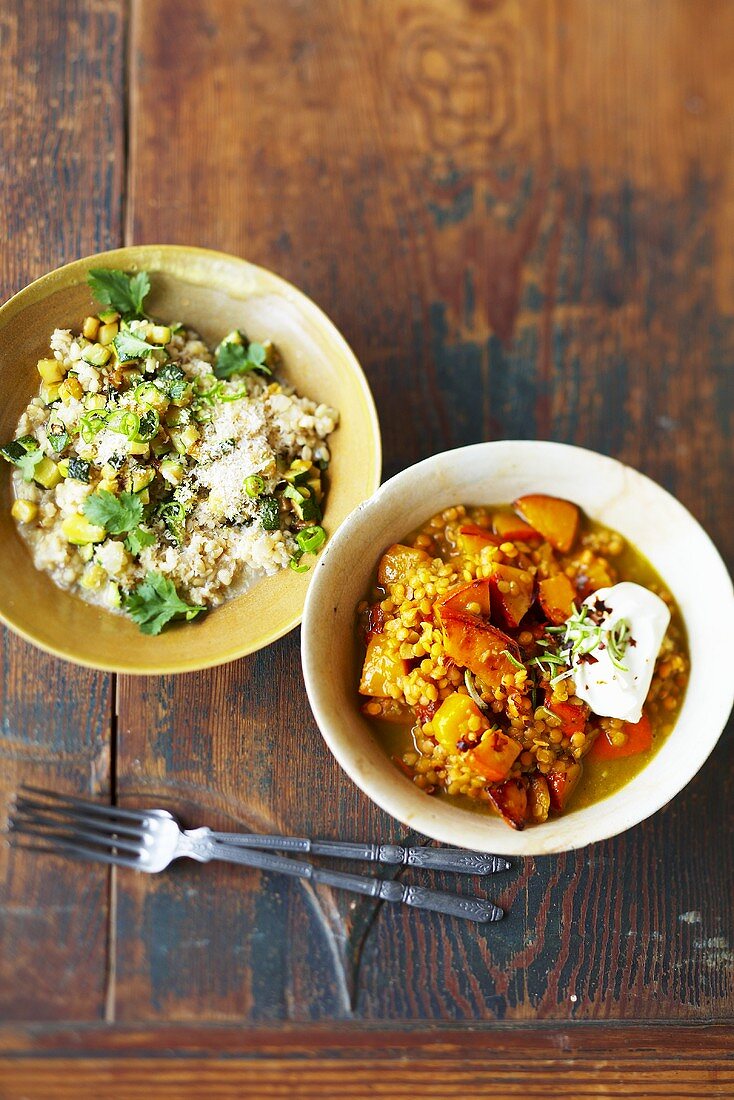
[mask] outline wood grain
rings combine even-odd
[[[234,251],[283,273],[315,297],[342,329],[364,363],[381,414],[387,474],[437,450],[493,437],[551,438],[587,445],[630,461],[667,485],[703,520],[731,561],[734,545],[729,506],[734,301],[723,235],[731,219],[733,142],[727,96],[733,70],[734,7],[678,2],[624,5],[416,0],[231,5],[224,0],[157,0],[133,5],[129,240],[197,243]],[[262,1019],[626,1020],[731,1018],[734,1008],[732,937],[732,853],[710,821],[732,804],[731,733],[703,771],[669,808],[625,836],[564,857],[528,860],[489,888],[510,913],[503,924],[481,931],[410,913],[222,869],[182,869],[163,881],[120,880],[117,1010],[120,1020]],[[119,694],[119,796],[128,803],[157,801],[180,808],[189,823],[247,824],[327,835],[395,839],[400,832],[341,775],[318,736],[302,690],[296,634],[266,652],[212,673],[170,681],[124,681]]]
[[[734,1080],[731,1028],[678,1026],[676,1047],[670,1047],[668,1029],[577,1026],[571,1029],[532,1027],[413,1028],[295,1027],[284,1025],[277,1029],[217,1027],[87,1028],[81,1031],[39,1029],[12,1035],[3,1047],[9,1054],[0,1065],[0,1094],[4,1098],[93,1097],[100,1100],[135,1100],[151,1093],[177,1099],[182,1095],[230,1096],[365,1097],[379,1095],[394,1098],[420,1096],[447,1098],[472,1096],[554,1098],[560,1094],[575,1097],[693,1098],[730,1096]],[[72,1056],[84,1052],[82,1062]]]
[[[122,0],[49,0],[42,9],[13,0],[0,6],[0,77],[4,106],[0,126],[3,197],[0,206],[0,296],[3,300],[31,280],[62,263],[120,243],[124,144],[122,101],[123,71]],[[108,875],[104,869],[77,865],[3,846],[0,850],[0,1017],[4,1019],[96,1019],[104,1014],[107,967]],[[9,798],[21,782],[100,794],[109,789],[111,707],[110,678],[58,662],[3,630],[0,640],[0,819],[4,824]]]

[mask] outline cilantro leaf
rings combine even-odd
[[[170,620],[178,615],[184,615],[188,622],[201,612],[205,610],[204,606],[190,605],[181,600],[172,581],[158,571],[149,571],[144,580],[125,598],[125,608],[131,617],[139,626],[143,633],[156,636]]]
[[[93,269],[88,272],[87,279],[96,299],[102,304],[110,307],[124,315],[143,315],[143,302],[150,289],[150,282],[147,272],[141,272],[129,277],[125,272],[109,269]]]
[[[133,494],[124,491],[117,496],[107,490],[99,489],[90,495],[84,503],[83,512],[92,523],[104,527],[109,534],[121,534],[131,530],[139,525],[143,516],[143,507],[141,501]]]
[[[183,370],[174,363],[167,363],[160,368],[156,376],[159,381],[163,383],[165,393],[173,401],[179,400],[183,396],[190,384],[187,379]]]
[[[127,538],[125,540],[125,546],[132,555],[139,556],[142,550],[146,547],[152,545],[156,542],[156,537],[154,533],[141,526],[138,526],[129,531]]]
[[[236,374],[243,373],[255,370],[267,374],[272,374],[266,362],[266,350],[262,344],[252,342],[247,347],[232,340],[224,340],[217,349],[214,370],[215,377],[222,379],[228,378]]]
[[[141,358],[150,355],[153,351],[160,350],[156,345],[150,344],[127,330],[123,330],[113,339],[113,346],[115,347],[120,362]]]

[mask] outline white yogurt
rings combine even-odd
[[[583,602],[593,610],[603,605],[603,617],[599,623],[603,634],[600,641],[590,653],[592,660],[575,657],[572,664],[576,694],[586,702],[597,715],[633,722],[640,721],[643,705],[649,690],[658,653],[670,620],[670,612],[663,600],[643,586],[630,582],[622,582],[610,587],[597,590]],[[613,662],[603,636],[613,629],[620,620],[627,620],[634,643],[627,646],[620,663],[627,669],[623,672]]]

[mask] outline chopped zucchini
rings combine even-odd
[[[44,488],[51,489],[55,487],[62,479],[62,475],[56,463],[48,457],[44,457],[35,467],[33,474],[33,479]]]
[[[166,481],[175,486],[180,485],[184,476],[184,468],[183,463],[173,458],[162,459],[160,466],[160,471],[161,475]]]
[[[120,313],[112,309],[108,309],[99,313],[98,316],[100,321],[104,324],[110,324],[120,320]]]
[[[103,366],[109,360],[111,353],[110,348],[102,345],[101,343],[92,343],[83,349],[82,354],[82,358],[85,362],[97,367]]]
[[[176,451],[180,454],[191,454],[200,437],[199,432],[195,425],[190,424],[181,429],[174,429],[170,431],[170,437]]]
[[[83,459],[74,457],[67,460],[67,472],[65,476],[87,483],[89,482],[90,472],[90,463]]]
[[[38,359],[37,368],[38,372],[43,382],[49,384],[58,383],[63,380],[65,372],[63,366],[58,360],[50,358]]]
[[[41,386],[40,395],[46,405],[51,405],[60,399],[60,395],[61,383],[46,383]]]
[[[279,507],[277,498],[273,496],[265,496],[260,498],[260,522],[264,530],[272,531],[280,529],[280,522]]]
[[[152,343],[159,345],[166,345],[172,340],[172,333],[170,327],[163,325],[151,325],[148,330],[148,340]]]
[[[82,333],[85,338],[91,341],[96,341],[100,326],[100,321],[99,317],[93,316],[88,316],[85,320],[82,327]]]
[[[118,336],[119,330],[118,324],[113,322],[104,324],[100,327],[97,338],[99,344],[107,348],[111,346],[114,339]]]
[[[106,531],[104,527],[90,522],[84,515],[77,513],[62,522],[62,530],[69,543],[76,545],[83,545],[101,542],[106,538]]]

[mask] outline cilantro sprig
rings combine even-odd
[[[214,373],[217,378],[222,379],[230,378],[234,375],[254,371],[271,374],[270,369],[267,364],[267,350],[262,344],[255,342],[248,343],[242,333],[236,331],[224,339],[217,347],[214,368]]]
[[[98,489],[87,498],[83,507],[84,513],[91,522],[104,528],[110,535],[122,534],[137,528],[143,517],[143,507],[141,501],[133,494],[124,491],[116,495],[107,490]]]
[[[160,349],[157,345],[151,344],[127,330],[123,328],[113,340],[113,345],[121,362],[143,358]]]
[[[182,614],[188,622],[205,610],[204,606],[188,604],[181,600],[172,581],[158,571],[149,571],[144,579],[125,599],[125,608],[133,620],[139,625],[141,632],[150,635],[157,635],[169,621]]]
[[[88,272],[87,281],[96,299],[102,304],[110,307],[124,316],[134,316],[139,317],[144,315],[143,302],[150,290],[150,281],[147,272],[140,272],[129,276],[124,271],[109,269],[93,269]]]
[[[129,531],[127,538],[125,540],[125,547],[133,556],[138,557],[143,549],[156,543],[156,537],[154,533],[142,526],[138,526]]]

